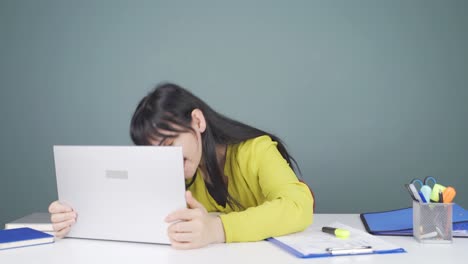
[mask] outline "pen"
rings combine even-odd
[[[405,187],[408,191],[413,201],[418,201],[412,191],[409,185],[410,184],[406,184],[404,185]]]
[[[345,239],[349,237],[350,233],[348,230],[339,228],[330,227],[324,226],[323,228],[322,226],[322,231],[326,233],[334,235],[338,238],[340,238]]]
[[[409,188],[410,190],[413,194],[417,201],[421,203],[422,202],[423,202],[419,193],[414,185],[415,184],[410,183],[412,184],[409,184]]]
[[[426,199],[425,198],[425,197],[421,191],[418,191],[418,193],[422,202],[423,203],[427,203]]]
[[[373,250],[371,246],[359,246],[361,247],[345,248],[327,248],[326,251],[331,254],[334,255],[343,255],[356,254],[360,254],[373,253]]]
[[[429,233],[423,234],[420,236],[420,239],[424,239],[433,238],[437,236],[438,236],[438,232],[434,231]]]

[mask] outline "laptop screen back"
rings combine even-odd
[[[72,227],[67,237],[140,242],[170,244],[167,234],[168,224],[164,222],[164,218],[171,212],[186,207],[182,147],[150,146],[54,146],[54,155],[57,183],[58,197],[61,202],[70,205],[77,213],[77,221]]]

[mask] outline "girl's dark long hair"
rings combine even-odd
[[[228,204],[232,207],[243,208],[240,204],[229,195],[227,185],[224,180],[224,174],[223,169],[219,165],[216,152],[216,145],[225,145],[236,144],[263,135],[267,135],[277,142],[277,148],[283,157],[294,171],[300,171],[296,161],[289,154],[281,140],[272,134],[234,120],[222,115],[215,111],[200,99],[185,89],[173,83],[164,83],[159,85],[139,102],[131,121],[130,134],[133,141],[136,145],[150,145],[150,142],[157,139],[174,137],[174,133],[168,134],[163,132],[167,131],[179,133],[193,131],[191,124],[192,119],[191,114],[194,109],[200,109],[203,113],[206,120],[206,129],[202,134],[202,160],[206,168],[207,176],[209,179],[206,184],[209,193],[218,204],[224,206]]]

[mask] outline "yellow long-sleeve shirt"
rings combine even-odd
[[[278,236],[303,230],[313,222],[313,199],[308,186],[298,180],[295,174],[278,150],[274,141],[268,136],[262,136],[234,145],[227,146],[224,172],[228,179],[228,191],[232,197],[238,201],[246,210],[232,209],[228,204],[224,207],[217,204],[215,200],[209,194],[202,176],[199,170],[194,182],[189,188],[195,198],[204,205],[208,212],[219,212],[224,227],[226,242],[238,242],[257,241],[274,236]]]

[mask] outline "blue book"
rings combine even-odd
[[[0,230],[0,250],[12,248],[22,247],[42,244],[53,243],[54,241],[54,236],[40,231],[25,227],[26,228],[20,228]]]
[[[411,206],[407,208],[405,208],[387,211],[364,213],[360,214],[360,217],[365,227],[367,232],[376,235],[413,236],[413,211]],[[453,223],[453,229],[452,233],[453,237],[468,237],[468,211],[454,202],[453,207],[452,221]]]

